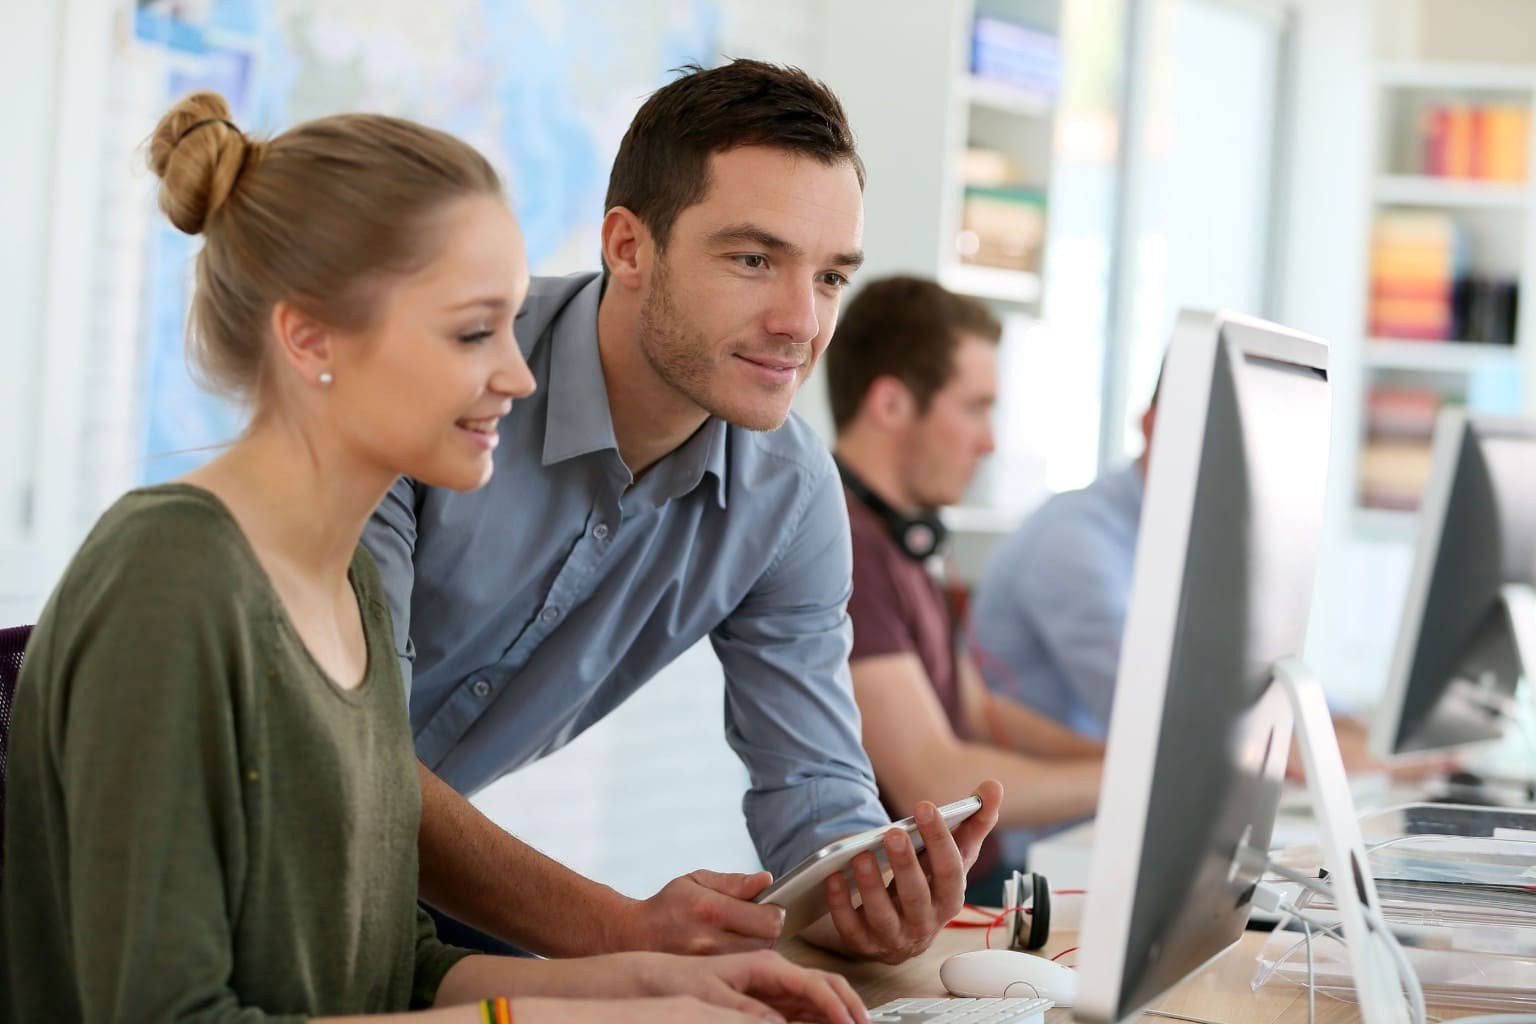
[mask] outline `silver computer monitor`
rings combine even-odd
[[[1275,325],[1237,315],[1185,313],[1177,323],[1166,357],[1129,608],[1111,718],[1080,952],[1076,1019],[1110,1023],[1130,1016],[1234,943],[1246,926],[1253,887],[1271,839],[1293,727],[1292,704],[1273,679],[1275,662],[1302,654],[1318,554],[1329,447],[1330,402],[1326,343]]]
[[[1522,630],[1530,630],[1530,592],[1536,580],[1536,421],[1468,416],[1460,409],[1446,408],[1437,420],[1431,471],[1423,500],[1411,574],[1385,698],[1374,722],[1373,743],[1381,756],[1444,749],[1500,738],[1516,713],[1514,702],[1522,669],[1519,639]]]

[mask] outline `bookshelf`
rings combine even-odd
[[[844,102],[866,167],[863,281],[901,272],[936,279],[950,290],[984,300],[1005,324],[997,423],[998,450],[982,467],[965,505],[946,514],[957,539],[957,567],[964,578],[997,538],[1012,529],[1044,490],[1040,436],[1018,438],[1007,427],[1013,410],[1029,406],[1035,397],[1017,390],[1040,379],[1018,368],[1039,355],[1030,350],[1030,327],[1039,322],[1046,284],[1045,260],[1061,75],[1060,0],[932,0],[902,5],[899,17],[885,0],[842,0],[826,7],[823,77]],[[991,31],[991,51],[981,37]]]
[[[1400,541],[1412,536],[1418,499],[1428,472],[1430,435],[1439,408],[1449,403],[1492,414],[1519,415],[1534,408],[1525,380],[1536,350],[1536,316],[1527,315],[1536,295],[1536,191],[1532,181],[1536,67],[1397,60],[1377,64],[1372,99],[1376,134],[1369,193],[1370,227],[1366,253],[1357,422],[1350,436],[1355,449],[1353,532],[1365,539]]]

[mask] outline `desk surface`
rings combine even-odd
[[[1307,1017],[1305,990],[1273,983],[1256,993],[1249,990],[1257,954],[1268,934],[1251,931],[1223,956],[1154,1004],[1157,1009],[1227,1024],[1305,1024]],[[939,967],[945,958],[957,952],[985,947],[982,930],[947,929],[925,954],[898,966],[853,962],[795,939],[783,943],[779,949],[795,963],[843,974],[850,982],[870,1008],[897,998],[945,995],[939,980]],[[1355,1007],[1321,995],[1317,996],[1317,1024],[1352,1024],[1360,1019]],[[1076,945],[1076,935],[1069,933],[1054,937],[1043,952],[1049,957]],[[1057,1009],[1047,1013],[1046,1024],[1065,1024],[1071,1020],[1071,1010]],[[1164,1024],[1169,1018],[1144,1015],[1136,1019],[1152,1024]],[[1064,961],[1071,964],[1074,955],[1069,954]]]

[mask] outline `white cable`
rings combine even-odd
[[[1384,944],[1404,992],[1410,1013],[1411,1024],[1427,1024],[1427,1012],[1421,984],[1404,950],[1377,907],[1360,901],[1370,933],[1366,941],[1374,940]],[[1271,862],[1268,866],[1268,870],[1288,880],[1333,898],[1328,883],[1286,866]],[[1305,921],[1302,914],[1293,907],[1281,905],[1281,909],[1294,912],[1294,916]]]
[[[1312,926],[1309,921],[1298,916],[1302,923],[1305,939],[1307,962],[1308,1024],[1315,1024],[1315,982],[1312,937]]]
[[[1142,1011],[1143,1015],[1160,1017],[1199,1024],[1226,1024],[1226,1022],[1220,1022],[1198,1017],[1185,1015],[1174,1012],[1148,1009]]]
[[[1400,981],[1408,996],[1413,1024],[1426,1024],[1427,1013],[1422,986],[1416,972],[1400,942],[1377,906],[1367,904],[1362,901],[1361,905],[1365,912],[1367,921],[1380,941],[1384,943],[1395,964]]]

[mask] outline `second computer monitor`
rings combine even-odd
[[[1186,313],[1180,316],[1166,359],[1098,814],[1080,958],[1077,1018],[1097,1022],[1120,1022],[1237,941],[1246,924],[1254,881],[1273,829],[1294,722],[1290,702],[1272,677],[1276,662],[1302,653],[1318,554],[1329,444],[1330,402],[1325,343],[1272,324],[1234,315]]]
[[[1448,407],[1437,421],[1430,477],[1421,506],[1420,524],[1410,581],[1384,701],[1376,719],[1372,742],[1380,755],[1436,750],[1500,738],[1515,712],[1513,703],[1522,668],[1516,639],[1520,626],[1530,627],[1526,596],[1536,579],[1536,421],[1474,417]]]

